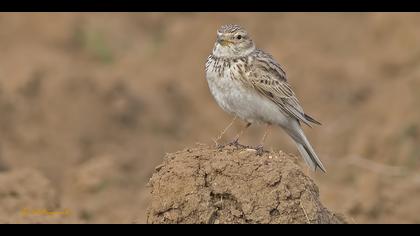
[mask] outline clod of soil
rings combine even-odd
[[[147,211],[147,223],[154,223],[293,223],[346,223],[342,216],[338,216],[324,207],[320,201],[318,188],[312,180],[302,172],[301,168],[295,163],[296,158],[281,152],[276,153],[267,152],[260,156],[256,155],[256,150],[246,148],[229,146],[219,149],[211,148],[204,146],[199,146],[167,155],[163,163],[157,167],[155,172],[149,182],[151,189],[151,203]]]

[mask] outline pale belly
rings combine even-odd
[[[223,110],[244,120],[251,123],[259,122],[275,124],[282,126],[287,125],[289,119],[282,113],[277,105],[268,99],[249,89],[243,86],[240,81],[234,80],[229,77],[230,72],[227,70],[221,78],[217,73],[211,71],[206,73],[206,77],[209,85],[210,90],[216,101]]]

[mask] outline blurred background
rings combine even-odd
[[[289,80],[305,110],[324,125],[304,129],[328,170],[327,174],[312,173],[304,168],[319,186],[321,199],[328,208],[346,215],[351,223],[420,223],[420,50],[420,14],[401,13],[118,13],[0,13],[0,222],[137,223],[144,223],[149,194],[146,184],[156,166],[160,164],[165,154],[201,143],[212,145],[213,140],[233,119],[218,107],[210,94],[204,73],[204,64],[214,44],[216,31],[222,24],[233,23],[242,25],[249,31],[257,46],[271,53],[285,69]],[[280,128],[274,128],[267,140],[266,148],[297,154],[295,146]],[[45,208],[55,210],[70,209],[71,215],[61,217],[37,216],[27,219],[19,214],[23,207],[34,209]],[[242,144],[257,145],[264,131],[264,126],[252,126],[241,138]],[[244,124],[237,120],[222,141],[230,141]]]

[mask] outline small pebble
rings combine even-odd
[[[156,172],[157,171],[161,171],[159,170],[165,165],[161,164],[155,167]]]

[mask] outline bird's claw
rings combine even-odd
[[[216,146],[217,149],[220,150],[221,150],[227,146],[234,146],[236,148],[240,147],[241,146],[242,146],[239,142],[238,140],[240,139],[237,138],[232,141],[228,143],[222,144],[217,143]]]
[[[230,146],[234,146],[236,147],[240,146],[239,142],[239,138],[237,138],[227,144]]]
[[[224,144],[217,144],[216,147],[218,150],[222,150],[225,146]]]
[[[261,145],[259,145],[255,147],[256,153],[256,155],[261,156],[262,156],[264,152],[266,152],[263,147],[263,145],[259,144]]]

